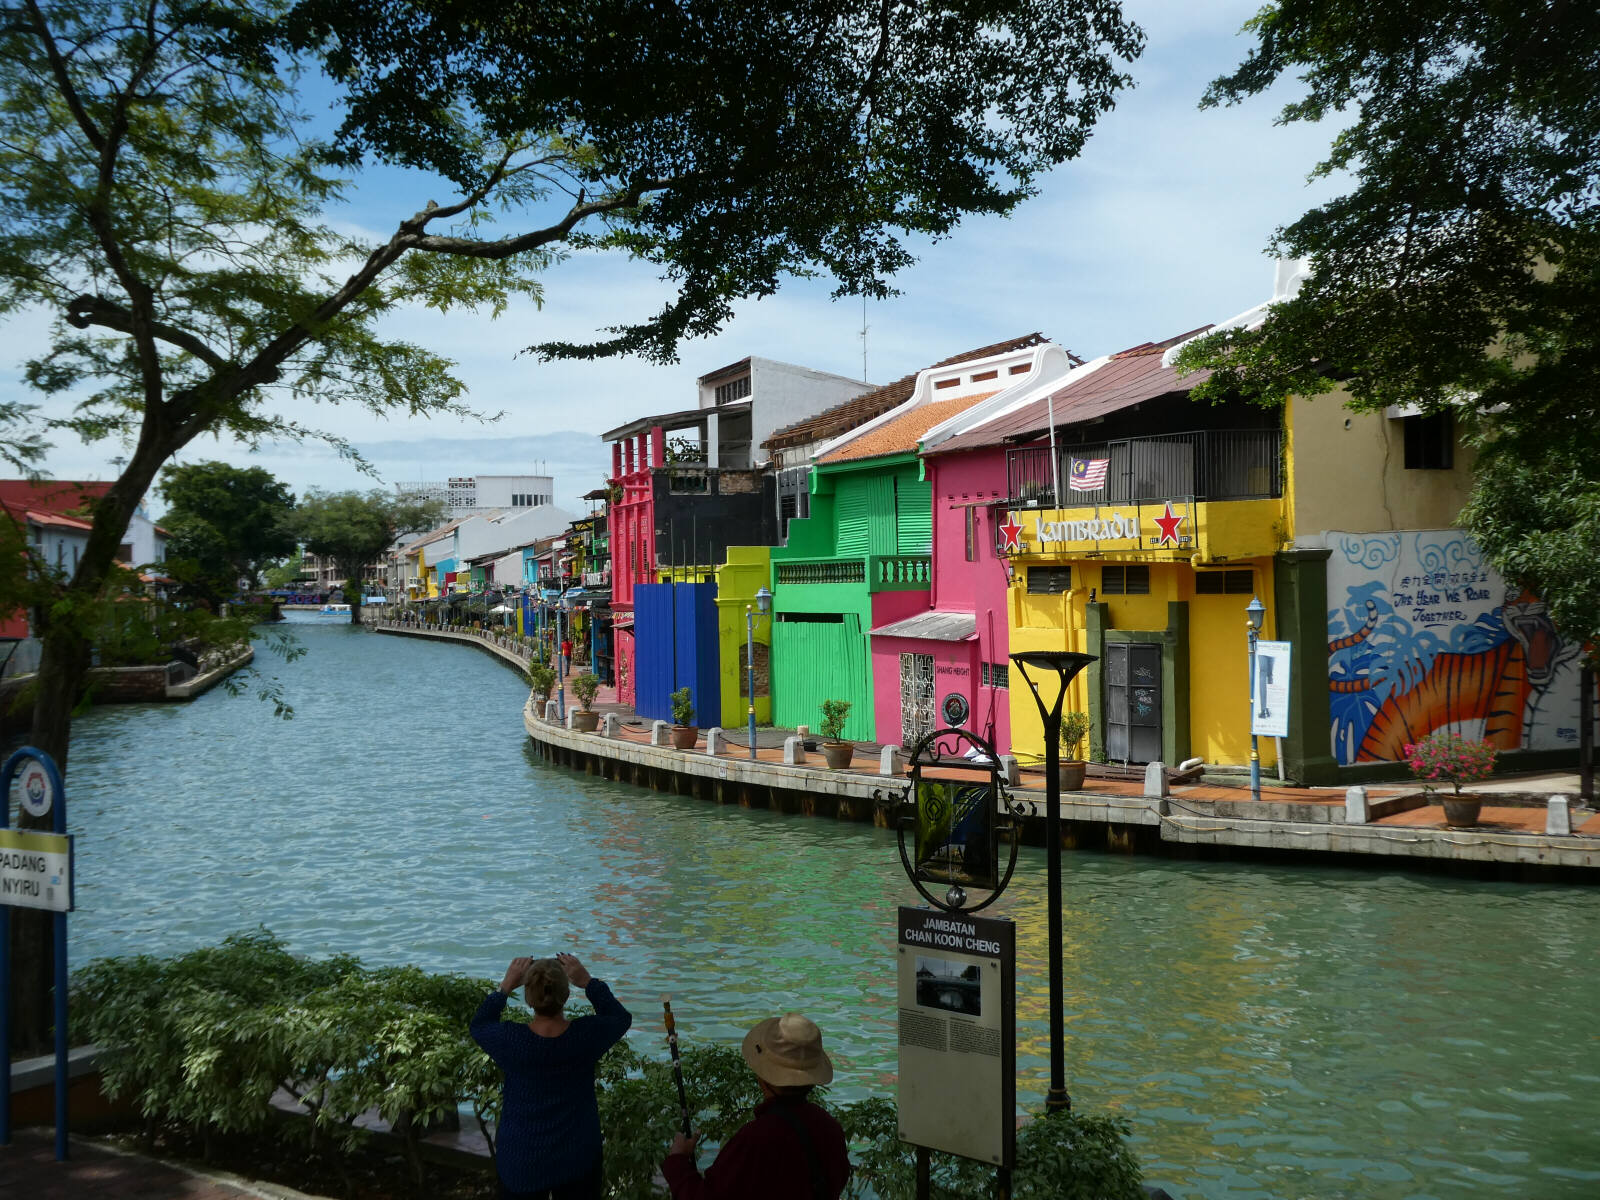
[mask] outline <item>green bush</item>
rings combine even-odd
[[[490,1129],[500,1116],[501,1073],[471,1039],[467,1025],[492,982],[409,967],[364,968],[349,955],[316,962],[292,955],[264,928],[173,958],[130,957],[100,960],[75,973],[72,995],[74,1027],[103,1048],[104,1084],[112,1096],[129,1095],[150,1126],[177,1125],[199,1134],[256,1132],[350,1146],[360,1137],[355,1120],[373,1107],[403,1135],[414,1185],[423,1183],[418,1144],[429,1124],[464,1105],[495,1152]],[[657,1044],[640,1013],[632,1046],[626,1040],[609,1051],[597,1070],[598,1103],[605,1136],[608,1194],[618,1200],[656,1200],[656,1171],[680,1119],[671,1068],[663,1054],[644,1056],[634,1046]],[[1020,1130],[1013,1194],[1019,1200],[1141,1200],[1139,1165],[1124,1141],[1128,1126],[1114,1118],[1060,1112],[1031,1121]],[[895,1105],[882,1097],[834,1107],[820,1089],[817,1097],[842,1122],[857,1166],[846,1196],[906,1200],[914,1195],[915,1151],[900,1142]],[[695,1126],[710,1146],[726,1142],[760,1102],[760,1090],[737,1048],[688,1046],[682,1052]],[[993,1168],[938,1152],[933,1155],[933,1196],[946,1200],[990,1194]],[[299,1098],[313,1116],[309,1122],[272,1121],[271,1096],[281,1087]],[[525,1022],[529,1015],[513,1003],[503,1019]]]
[[[533,696],[542,701],[548,700],[555,686],[556,680],[556,671],[541,663],[534,664],[528,668],[527,674]]]
[[[1060,728],[1059,741],[1062,758],[1068,762],[1082,759],[1082,744],[1090,729],[1090,720],[1087,714],[1080,711],[1063,712]]]
[[[586,672],[575,677],[571,683],[571,689],[579,701],[581,709],[590,712],[601,685],[599,679],[594,673]]]
[[[821,705],[822,719],[820,725],[821,736],[826,740],[837,741],[842,739],[844,727],[849,713],[853,706],[851,701],[831,699],[823,701]]]
[[[695,718],[695,707],[693,702],[691,690],[687,685],[674,691],[670,695],[670,703],[674,722],[680,726],[693,726]]]

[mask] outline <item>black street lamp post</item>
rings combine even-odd
[[[1070,1109],[1071,1105],[1064,1078],[1064,992],[1062,950],[1061,814],[1060,809],[1059,742],[1062,713],[1068,683],[1098,656],[1069,651],[1027,651],[1010,655],[1031,690],[1042,719],[1045,744],[1047,885],[1048,893],[1049,982],[1051,1082],[1046,1101],[1047,1110]],[[1056,674],[1059,686],[1051,703],[1041,696],[1035,680],[1028,673],[1029,666],[1042,674],[1047,671]]]

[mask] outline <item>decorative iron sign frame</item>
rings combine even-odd
[[[907,767],[908,783],[899,803],[891,806],[902,865],[916,892],[935,907],[950,912],[978,912],[1002,895],[1014,872],[1020,841],[1023,806],[1013,800],[1004,787],[998,753],[986,739],[967,729],[945,727],[927,734],[911,751]],[[1009,844],[1009,854],[1002,872],[999,847],[1003,839]],[[969,903],[968,888],[989,894],[977,903]],[[946,884],[944,898],[937,897],[925,884]]]

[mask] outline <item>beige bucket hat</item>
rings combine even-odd
[[[812,1020],[798,1013],[790,1013],[762,1021],[747,1034],[742,1045],[743,1056],[757,1076],[771,1085],[779,1087],[829,1084],[834,1074],[832,1062],[823,1050],[821,1030]]]

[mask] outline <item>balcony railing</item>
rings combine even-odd
[[[1059,467],[1062,497],[1055,497],[1048,446],[1012,451],[1008,454],[1009,496],[1015,505],[1029,507],[1057,507],[1162,500],[1181,496],[1206,501],[1276,498],[1282,495],[1281,430],[1225,430],[1201,431],[1110,441],[1061,449]],[[1097,489],[1078,490],[1071,486],[1073,460],[1090,463],[1106,461],[1105,483]]]
[[[777,584],[867,585],[869,591],[926,590],[931,586],[932,572],[931,556],[926,555],[875,555],[865,558],[851,558],[787,561],[780,561],[776,566],[776,580]]]
[[[799,561],[780,561],[776,568],[776,580],[778,584],[864,584],[867,576],[865,559],[857,558]]]

